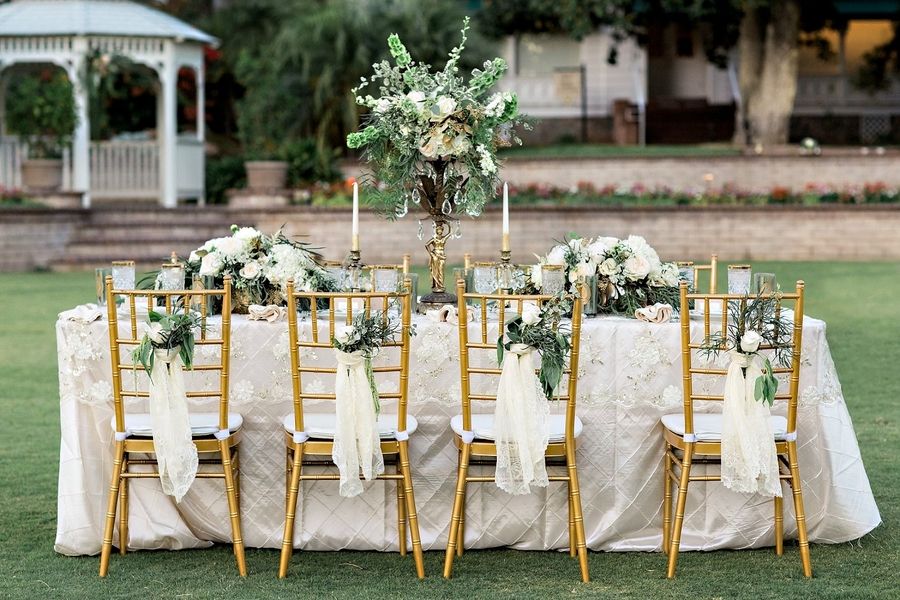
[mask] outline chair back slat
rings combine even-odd
[[[146,302],[147,311],[165,312],[170,315],[175,311],[191,310],[195,303],[200,305],[201,326],[200,331],[196,333],[195,346],[219,346],[218,361],[207,364],[195,364],[193,370],[199,372],[218,372],[216,390],[192,389],[192,379],[186,379],[186,397],[191,398],[218,398],[218,429],[227,430],[228,423],[231,317],[231,276],[224,277],[223,289],[145,290],[119,290],[114,288],[112,277],[107,275],[105,282],[109,336],[110,359],[112,374],[116,431],[125,431],[125,413],[123,397],[149,398],[149,392],[137,389],[137,381],[150,381],[141,364],[122,361],[121,351],[130,352],[140,344],[144,334],[140,331],[137,307]],[[214,339],[208,337],[207,327],[208,317],[207,305],[210,298],[222,298],[221,335]],[[128,310],[127,327],[120,327],[117,303],[117,298],[123,298],[122,303]],[[130,379],[135,382],[135,389],[125,388],[124,372],[131,372]]]
[[[718,258],[717,254],[712,254],[711,259],[709,264],[693,264],[694,288],[698,293],[701,289],[700,284],[700,274],[703,273],[707,274],[708,284],[708,292],[714,295],[717,291]]]
[[[514,309],[515,314],[521,314],[526,303],[532,303],[541,308],[555,296],[549,295],[520,295],[501,293],[490,294],[466,293],[464,279],[458,279],[457,284],[460,374],[463,426],[466,431],[472,431],[472,401],[496,401],[501,367],[486,367],[472,363],[476,353],[490,360],[490,355],[497,356],[497,339],[504,331],[506,320]],[[574,431],[577,390],[578,359],[580,348],[582,305],[587,290],[583,283],[579,283],[580,294],[572,294],[571,345],[566,368],[562,371],[566,382],[559,382],[564,392],[555,398],[566,402],[566,442],[574,442]],[[478,331],[474,342],[470,336],[467,312],[469,305],[475,305],[479,314]],[[491,382],[490,393],[477,393],[472,391],[475,378],[487,378]],[[497,303],[498,321],[488,320],[490,303]],[[496,336],[488,337],[492,325],[497,327]]]
[[[694,434],[693,419],[695,401],[724,401],[724,394],[695,393],[694,389],[698,384],[697,377],[716,378],[724,383],[728,369],[709,365],[709,359],[700,361],[700,355],[707,352],[706,346],[713,333],[721,332],[723,341],[719,346],[719,352],[726,352],[724,344],[729,328],[733,325],[728,303],[735,302],[740,303],[742,310],[752,298],[739,294],[690,293],[686,281],[680,284],[680,310],[684,421],[686,434]],[[775,402],[787,402],[788,432],[795,432],[798,402],[804,308],[804,281],[797,281],[794,293],[773,292],[770,297],[775,300],[775,317],[781,320],[785,307],[792,310],[792,325],[789,337],[775,340],[775,344],[761,344],[758,349],[764,356],[776,350],[790,350],[790,358],[788,366],[772,361],[774,375],[788,375],[790,388],[785,392],[781,387],[775,396]],[[691,340],[691,320],[690,305],[693,301],[696,307],[703,306],[703,340],[695,342]],[[714,315],[710,309],[717,306],[721,307],[721,315]]]
[[[295,291],[292,279],[287,285],[288,319],[294,423],[295,431],[304,431],[304,419],[305,401],[336,400],[334,393],[304,391],[303,374],[337,375],[337,359],[329,361],[328,366],[308,365],[303,362],[304,349],[309,350],[331,348],[339,317],[348,325],[352,324],[355,315],[362,313],[369,319],[375,311],[380,311],[383,324],[390,320],[389,310],[399,306],[400,329],[393,341],[383,344],[379,357],[386,357],[387,364],[373,365],[373,373],[398,376],[398,392],[379,392],[379,399],[397,400],[397,431],[406,431],[408,396],[408,380],[411,316],[411,280],[405,277],[401,290],[393,292],[357,292],[353,291],[331,292],[309,292]],[[299,310],[308,305],[310,322],[308,339],[301,339]],[[320,322],[321,311],[327,311],[327,325]],[[343,304],[345,316],[339,315]],[[327,340],[323,332],[327,330]]]

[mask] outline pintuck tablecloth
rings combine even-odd
[[[679,323],[653,324],[606,316],[584,321],[579,374],[578,411],[585,424],[577,455],[588,547],[596,551],[660,550],[662,522],[662,444],[660,416],[682,410]],[[61,439],[56,552],[72,555],[99,553],[114,444],[110,422],[113,410],[107,322],[102,318],[89,323],[64,312],[57,323],[61,421]],[[810,540],[833,544],[859,538],[881,522],[826,340],[826,323],[807,317],[804,328],[798,433],[799,457]],[[241,498],[244,541],[250,547],[280,548],[284,519],[284,454],[281,418],[291,411],[287,322],[253,321],[236,315],[232,324],[231,408],[245,417],[241,456]],[[409,412],[418,419],[419,429],[410,439],[414,484],[423,546],[438,550],[446,545],[457,462],[448,421],[460,412],[457,326],[416,316],[417,334],[412,343]],[[397,550],[396,499],[393,483],[369,482],[363,494],[351,499],[339,497],[336,482],[302,483],[294,544],[308,550],[364,549]],[[158,480],[131,480],[130,548],[188,548],[229,541],[230,531],[224,487],[219,480],[196,480],[180,505],[162,493]],[[528,496],[509,496],[490,484],[470,484],[467,505],[466,548],[509,546],[520,549],[559,549],[567,546],[566,490],[563,484],[553,484]],[[761,547],[775,543],[771,498],[736,494],[716,483],[691,485],[681,546],[684,550]],[[305,387],[333,390],[333,377],[306,377]],[[796,534],[789,494],[785,502],[786,535]],[[305,363],[333,360],[328,350],[304,355]],[[191,410],[215,410],[215,403],[192,400]],[[147,411],[141,400],[127,403],[128,411]],[[700,339],[702,324],[695,321],[692,336]],[[201,347],[197,359],[201,363],[209,347]],[[384,382],[387,391],[396,391],[396,383]],[[193,373],[187,377],[209,377],[209,373]]]

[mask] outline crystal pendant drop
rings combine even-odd
[[[452,211],[452,207],[449,198],[445,198],[442,205],[442,213],[445,215],[450,215]]]
[[[405,216],[408,212],[408,196],[404,194],[403,198],[402,205],[399,206],[395,214],[397,218],[401,218]]]
[[[466,213],[471,217],[476,217],[480,216],[481,212],[481,208],[474,204],[471,204],[466,207]]]
[[[412,198],[413,204],[418,205],[420,202],[420,193],[418,189],[419,188],[415,188],[412,193]]]
[[[417,236],[418,240],[422,241],[424,238],[424,232],[422,222],[420,218],[418,221],[418,227]]]
[[[458,239],[462,238],[460,221],[456,220],[454,223],[453,232],[453,237],[454,239]]]

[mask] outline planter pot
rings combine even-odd
[[[58,159],[28,159],[23,161],[21,169],[23,186],[28,189],[33,190],[51,191],[58,190],[62,185],[62,179],[63,167],[62,160]]]
[[[247,185],[249,189],[258,190],[284,189],[286,185],[288,165],[288,163],[283,161],[247,161],[244,163],[247,176]]]

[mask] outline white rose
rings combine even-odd
[[[757,351],[763,338],[760,334],[753,330],[747,330],[742,337],[740,341],[740,347],[743,352],[748,353],[753,353]]]
[[[604,245],[608,248],[612,248],[619,243],[620,239],[613,237],[599,237],[595,239],[595,243],[600,243]]]
[[[373,110],[377,113],[383,113],[389,110],[391,106],[391,99],[386,97],[378,99]]]
[[[248,241],[253,240],[258,238],[262,235],[260,231],[252,227],[242,227],[236,231],[232,236],[243,241]]]
[[[261,268],[258,262],[254,261],[249,261],[240,269],[239,274],[242,278],[247,279],[254,279],[260,275]]]
[[[533,325],[539,322],[541,318],[540,310],[535,304],[524,304],[522,308],[522,314],[521,316],[522,320],[525,325]]]
[[[222,238],[216,242],[216,250],[222,254],[225,258],[236,259],[240,257],[247,247],[247,241],[234,237],[230,237],[228,238]]]
[[[430,119],[436,122],[443,121],[456,110],[457,104],[453,98],[442,96],[438,98],[436,103],[432,105]]]
[[[436,134],[429,138],[426,143],[419,148],[420,153],[427,158],[436,158],[441,155],[441,152],[443,148],[443,134]]]
[[[200,262],[201,258],[197,253],[197,251],[192,251],[189,256],[188,261],[190,263],[195,263]]]
[[[224,264],[224,262],[221,256],[218,252],[211,252],[202,257],[199,274],[202,276],[215,276],[219,274]]]
[[[567,264],[565,259],[568,249],[565,245],[557,245],[547,254],[547,264],[561,266]]]
[[[530,273],[530,280],[539,290],[542,285],[542,269],[540,264],[532,266]]]
[[[471,142],[464,134],[460,134],[454,137],[450,145],[451,154],[460,155],[466,153],[471,147]]]
[[[633,281],[641,280],[647,277],[651,270],[651,266],[648,260],[640,254],[635,254],[626,259],[623,265],[623,272],[626,278]]]
[[[335,340],[340,344],[347,344],[354,339],[356,331],[354,326],[350,325],[344,325],[337,328],[335,332]]]
[[[608,248],[602,241],[595,241],[589,245],[586,250],[590,258],[595,264],[599,265],[605,258]]]
[[[426,98],[425,94],[420,91],[413,91],[406,94],[406,99],[410,100],[416,107],[420,112],[423,110]]]
[[[151,342],[159,344],[163,343],[164,340],[162,324],[158,322],[154,322],[149,325],[147,335]]]
[[[670,287],[679,287],[680,277],[677,266],[673,263],[665,263],[662,267],[662,280],[665,286]]]
[[[608,277],[616,273],[618,269],[618,263],[612,257],[604,259],[599,265],[598,270],[600,274]]]

